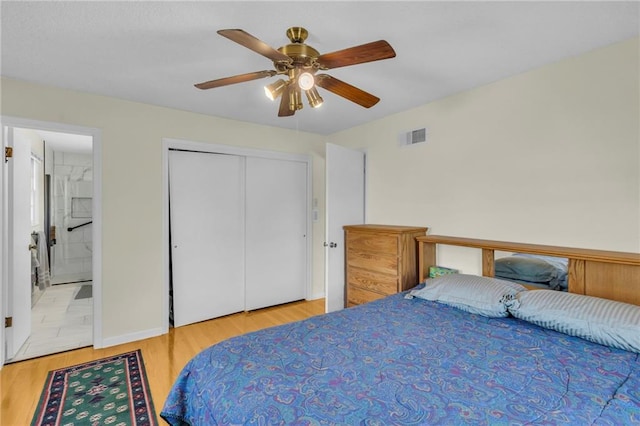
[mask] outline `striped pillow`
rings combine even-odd
[[[462,274],[448,274],[431,279],[427,279],[423,288],[414,290],[407,294],[406,298],[416,297],[445,304],[472,313],[490,317],[507,317],[509,314],[507,310],[506,303],[514,298],[517,293],[527,290],[524,286],[516,283],[488,277]]]
[[[518,294],[508,309],[513,316],[540,326],[608,346],[640,353],[640,306],[595,297],[549,290],[533,290]]]

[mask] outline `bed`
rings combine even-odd
[[[348,309],[235,337],[204,350],[190,361],[177,378],[160,414],[171,425],[264,424],[334,425],[445,424],[588,424],[603,425],[640,424],[640,306],[575,293],[525,289],[521,285],[489,277],[456,274],[436,278],[411,290]],[[431,257],[428,250],[420,250],[422,274]],[[613,287],[624,284],[640,287],[640,283],[609,283]]]

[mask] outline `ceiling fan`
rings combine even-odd
[[[370,108],[381,99],[373,95],[327,74],[317,74],[318,71],[392,58],[396,56],[395,51],[386,41],[381,40],[325,54],[321,54],[314,48],[304,43],[309,32],[303,27],[291,27],[285,32],[291,43],[276,49],[241,29],[227,29],[216,31],[221,35],[273,61],[274,70],[266,70],[237,75],[196,84],[195,87],[204,90],[279,75],[286,75],[288,79],[280,79],[265,87],[266,96],[273,100],[281,96],[278,117],[293,116],[296,110],[302,109],[302,92],[304,91],[311,107],[319,107],[323,102],[316,88],[318,86],[366,108]]]

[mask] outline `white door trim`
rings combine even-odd
[[[265,150],[236,146],[199,142],[170,138],[162,138],[162,203],[163,207],[162,232],[164,276],[163,306],[162,333],[166,334],[169,330],[169,299],[170,277],[169,262],[170,256],[169,225],[169,150],[180,150],[234,155],[307,162],[307,236],[307,267],[305,289],[305,298],[309,299],[312,295],[312,270],[311,266],[312,256],[312,222],[311,218],[312,206],[312,162],[309,155]]]
[[[101,285],[102,271],[102,153],[101,130],[95,128],[2,115],[0,119],[0,126],[3,130],[5,126],[85,135],[93,137],[93,203],[92,207],[93,221],[92,232],[93,250],[92,254],[93,306],[93,347],[98,348],[103,348],[102,323],[102,289]],[[0,222],[3,227],[8,215],[6,200],[6,195],[3,189],[2,194],[2,208],[0,212]],[[0,251],[0,255],[4,272],[8,260],[5,237],[3,236]],[[0,369],[4,363],[4,350],[5,338],[4,327],[0,327],[0,341],[2,345],[0,352]],[[6,277],[3,273],[0,285],[3,294],[8,283]],[[6,169],[3,157],[0,168],[3,177]],[[4,305],[0,302],[0,318],[4,319]],[[0,184],[5,185],[2,181],[0,176]]]

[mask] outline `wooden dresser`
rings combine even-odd
[[[350,307],[378,299],[413,287],[418,284],[417,237],[426,235],[427,227],[417,227],[382,225],[350,225],[344,227],[345,234],[346,306]]]

